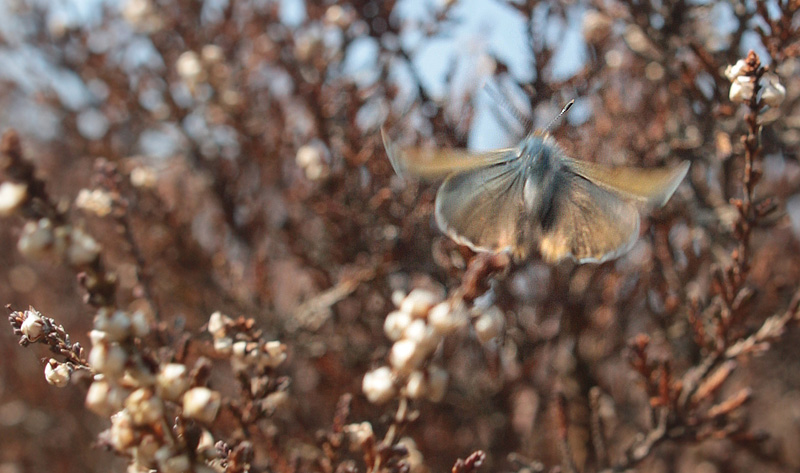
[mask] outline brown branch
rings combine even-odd
[[[478,450],[469,455],[465,460],[458,459],[452,468],[452,473],[472,473],[478,470],[482,465],[487,455],[482,450]]]
[[[567,400],[562,391],[556,394],[556,406],[557,428],[560,452],[562,460],[562,464],[566,472],[571,473],[577,473],[578,471],[575,461],[569,438],[569,416]]]

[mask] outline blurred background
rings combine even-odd
[[[505,320],[501,337],[483,344],[468,330],[447,338],[435,357],[451,376],[443,401],[414,403],[422,415],[406,429],[424,459],[414,471],[445,471],[477,448],[489,454],[482,471],[546,471],[563,464],[554,394],[563,392],[569,404],[569,441],[578,471],[599,471],[602,462],[591,438],[590,391],[600,388],[593,408],[603,420],[610,456],[617,459],[650,423],[647,385],[630,363],[630,341],[641,332],[650,336],[649,353],[680,376],[714,350],[698,342],[694,314],[702,314],[711,327],[723,293],[714,274],[736,263],[732,252],[743,240],[733,229],[738,213],[730,198],[742,197],[747,107],[730,101],[726,69],[753,49],[785,89],[785,100],[759,112],[761,147],[756,165],[763,173],[754,198],[773,198],[779,209],[754,227],[744,285],[752,292],[730,340],[755,332],[769,316],[785,311],[800,283],[800,167],[799,163],[800,5],[795,1],[594,1],[407,0],[403,1],[201,0],[0,0],[0,131],[18,130],[25,156],[69,218],[100,241],[107,266],[118,274],[121,306],[142,308],[144,295],[136,271],[145,271],[161,318],[176,331],[199,332],[213,311],[253,317],[268,336],[288,344],[290,356],[282,371],[291,378],[290,405],[268,421],[286,464],[276,470],[326,471],[313,461],[320,430],[330,429],[340,395],[353,393],[352,422],[370,421],[378,434],[389,426],[393,409],[368,403],[361,392],[363,374],[384,363],[391,343],[383,333],[384,318],[394,307],[392,295],[423,287],[443,296],[457,287],[474,255],[439,233],[432,217],[436,183],[407,182],[394,175],[379,137],[382,124],[403,144],[485,150],[515,145],[528,131],[517,114],[545,127],[570,99],[576,104],[551,133],[568,155],[588,161],[653,167],[691,160],[689,175],[667,206],[642,221],[643,236],[627,256],[601,265],[545,264],[535,257],[495,277],[490,291]],[[796,471],[800,466],[800,365],[796,328],[789,327],[760,357],[743,357],[708,406],[746,388],[753,393],[748,404],[703,435],[680,435],[660,444],[637,467],[642,471]],[[108,422],[83,409],[82,387],[53,388],[43,378],[42,347],[20,348],[10,329],[0,332],[0,472],[123,470],[125,462],[91,446]],[[0,302],[21,309],[31,305],[64,325],[73,338],[87,346],[93,315],[70,268],[57,262],[25,259],[15,247],[25,220],[14,216],[0,219]],[[115,164],[126,178],[122,187],[141,260],[137,261],[115,223],[75,206],[79,192],[96,188],[98,159]]]

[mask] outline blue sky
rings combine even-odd
[[[406,23],[398,43],[413,59],[414,72],[420,77],[429,95],[458,110],[460,97],[466,96],[465,91],[478,90],[475,100],[475,115],[467,138],[472,149],[488,149],[512,145],[519,136],[511,136],[497,121],[491,109],[496,106],[496,99],[482,89],[493,73],[492,55],[506,63],[514,80],[524,83],[533,80],[534,62],[528,43],[528,26],[519,13],[505,2],[494,0],[459,0],[451,10],[449,18],[453,23],[443,30],[449,33],[428,40],[412,25],[430,21],[446,0],[400,0],[396,5],[393,20]],[[103,128],[96,109],[98,95],[91,84],[83,84],[76,74],[50,65],[45,53],[25,45],[25,38],[33,33],[33,25],[14,17],[11,2],[0,0],[0,33],[6,44],[0,48],[0,79],[9,80],[30,96],[37,90],[53,90],[66,108],[78,114],[88,136],[103,134]],[[561,80],[569,78],[582,68],[588,53],[582,37],[582,25],[586,7],[579,2],[568,7],[565,21],[547,15],[548,3],[541,3],[534,12],[532,30],[538,39],[556,49],[550,79]],[[47,23],[52,31],[78,25],[96,26],[102,21],[101,7],[121,8],[126,0],[28,0],[48,9]],[[347,52],[344,72],[353,76],[359,84],[368,84],[377,78],[377,45],[371,37],[353,42]],[[132,70],[137,66],[164,67],[144,37],[137,37],[133,31],[119,33],[125,28],[116,28],[117,41],[128,41],[120,59]],[[33,104],[30,112],[19,117],[18,127],[30,127],[32,133],[43,139],[52,139],[59,131],[53,117],[37,117],[46,111]],[[735,27],[735,19],[727,3],[721,3],[708,10],[723,47],[725,35]],[[300,0],[260,0],[279,2],[282,21],[291,26],[301,24],[305,18],[304,2]],[[591,119],[590,101],[576,96],[576,103],[567,118],[574,125]],[[535,125],[542,126],[557,113],[563,104],[553,102],[550,107],[533,114]],[[395,64],[391,74],[401,86],[409,83],[407,65]],[[210,19],[227,0],[206,0],[203,4],[204,14]],[[520,91],[511,90],[511,97],[528,114]],[[110,47],[108,37],[101,35],[95,37],[97,47]],[[748,46],[763,50],[756,36],[745,37]],[[457,67],[452,82],[446,84],[446,75],[453,64]]]

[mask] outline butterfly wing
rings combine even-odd
[[[577,174],[605,189],[636,201],[648,207],[661,207],[666,203],[675,191],[687,173],[690,165],[689,161],[684,161],[679,165],[669,168],[651,168],[647,169],[621,166],[617,167],[564,158],[564,162]]]
[[[633,202],[592,182],[574,171],[568,166],[563,166],[556,171],[552,181],[553,188],[552,199],[548,208],[543,212],[541,226],[542,233],[538,243],[542,259],[552,263],[570,256],[580,262],[600,262],[617,257],[630,249],[636,241],[639,231],[639,215],[637,207]]]
[[[403,177],[411,176],[422,179],[430,180],[441,179],[455,172],[460,172],[484,167],[516,158],[513,149],[504,149],[486,152],[473,152],[456,149],[406,148],[401,147],[391,140],[383,128],[381,132],[385,148],[390,161],[396,173]]]
[[[444,181],[437,194],[435,205],[435,218],[440,229],[458,243],[466,245],[476,251],[487,251],[491,252],[510,251],[518,258],[522,259],[528,254],[530,247],[530,231],[533,227],[525,217],[523,194],[524,177],[519,159],[511,159],[453,174]]]
[[[671,169],[640,169],[628,167],[613,167],[573,160],[562,155],[558,156],[535,176],[525,170],[526,160],[520,158],[521,149],[507,149],[484,153],[475,153],[459,150],[441,150],[398,147],[382,129],[384,144],[395,171],[402,176],[409,175],[424,179],[435,179],[448,176],[437,193],[435,208],[436,221],[441,230],[457,242],[478,251],[510,251],[518,259],[524,259],[536,243],[544,260],[552,262],[571,257],[581,262],[601,262],[622,255],[634,245],[639,233],[639,208],[661,206],[670,198],[688,171],[689,163],[685,162]]]

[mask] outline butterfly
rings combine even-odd
[[[435,198],[435,219],[440,230],[456,242],[467,246],[477,252],[509,252],[515,260],[525,260],[536,250],[545,262],[554,263],[570,257],[580,263],[601,262],[616,258],[630,250],[639,237],[640,212],[663,206],[671,197],[687,173],[690,164],[687,160],[673,167],[660,168],[618,167],[576,160],[568,157],[548,132],[532,131],[516,147],[479,153],[456,149],[403,148],[392,141],[382,128],[383,143],[392,166],[400,176],[411,176],[426,180],[444,179]]]

